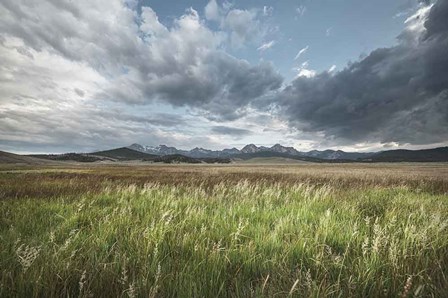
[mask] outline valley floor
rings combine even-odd
[[[350,297],[382,296],[403,297],[445,297],[448,292],[448,164],[342,164],[234,165],[80,165],[68,164],[64,165],[13,166],[0,164],[0,297],[62,296],[97,297],[245,297],[249,296]]]

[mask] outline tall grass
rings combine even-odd
[[[289,183],[243,180],[232,183],[171,185],[158,183],[135,184],[105,183],[100,191],[82,193],[75,198],[62,194],[50,199],[21,198],[0,201],[0,296],[43,297],[69,296],[88,297],[108,296],[121,297],[238,297],[258,296],[345,297],[351,296],[442,297],[448,293],[448,196],[402,186],[354,188],[338,189],[336,184]]]

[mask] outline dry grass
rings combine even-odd
[[[224,181],[233,184],[243,180],[253,182],[262,181],[274,183],[280,182],[288,185],[304,182],[320,185],[331,185],[341,189],[365,189],[371,187],[384,187],[405,186],[418,191],[424,191],[439,194],[448,194],[448,163],[384,164],[309,164],[296,165],[146,165],[142,164],[132,165],[125,164],[113,165],[95,165],[91,166],[67,164],[67,166],[37,167],[12,167],[0,166],[0,199],[29,197],[34,198],[47,198],[64,195],[75,196],[88,192],[98,192],[108,185],[117,183],[143,185],[147,183],[157,183],[171,185],[200,185],[204,187],[211,187]]]

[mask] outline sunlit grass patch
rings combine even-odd
[[[419,296],[442,296],[448,289],[447,273],[448,263],[448,196],[416,191],[405,186],[338,189],[335,185],[308,182],[286,183],[243,179],[234,183],[168,185],[159,183],[131,184],[104,184],[101,191],[84,193],[75,198],[63,195],[48,200],[28,198],[0,201],[0,271],[0,296],[122,296],[126,297],[155,296],[211,297],[244,296],[399,296],[405,294]]]

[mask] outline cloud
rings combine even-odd
[[[2,99],[0,103],[0,146],[3,150],[43,152],[86,151],[129,144],[138,140],[152,139],[157,140],[167,140],[172,129],[182,126],[184,133],[177,133],[177,138],[189,135],[189,127],[183,118],[178,115],[155,113],[149,108],[135,109],[124,104],[113,104],[98,100],[89,100],[90,94],[95,94],[97,87],[108,83],[99,73],[86,64],[68,60],[54,53],[29,49],[30,56],[21,53],[16,49],[24,47],[23,41],[15,38],[6,38],[0,45],[1,69],[0,87]],[[172,142],[176,142],[176,138],[170,138]]]
[[[262,52],[273,47],[275,45],[275,41],[273,40],[268,42],[267,42],[263,44],[259,47],[258,46],[257,50]]]
[[[303,77],[310,78],[314,77],[317,73],[315,70],[309,69],[309,63],[307,60],[300,65],[300,67],[294,69],[297,73],[296,77]]]
[[[350,64],[344,69],[338,72],[325,71],[309,78],[301,76],[296,79],[271,101],[279,110],[278,114],[289,122],[290,126],[305,132],[322,133],[326,139],[336,144],[366,142],[425,144],[444,142],[448,140],[448,79],[446,73],[448,66],[448,56],[446,52],[448,45],[448,1],[440,0],[430,7],[423,7],[407,21],[406,28],[398,38],[397,46],[377,49],[364,58]]]
[[[207,20],[219,21],[220,19],[220,14],[219,7],[216,1],[217,0],[211,0],[205,7],[204,12],[205,10],[205,15]]]
[[[301,5],[297,8],[296,9],[297,14],[301,17],[304,15],[307,10],[307,7],[303,5]]]
[[[139,28],[143,34],[145,34],[147,39],[165,36],[169,34],[169,30],[165,26],[160,23],[157,15],[153,9],[149,7],[142,7],[142,11],[140,17],[141,23]],[[193,16],[195,13],[194,11],[189,11]]]
[[[335,71],[337,67],[336,65],[333,65],[329,68],[328,72],[331,73]]]
[[[161,114],[156,111],[176,109],[194,111],[217,121],[237,118],[244,114],[246,108],[253,100],[279,88],[282,83],[282,78],[270,63],[265,62],[255,65],[227,54],[224,50],[227,40],[225,31],[211,31],[195,10],[190,9],[167,25],[161,23],[156,13],[149,6],[137,10],[135,4],[118,0],[91,1],[83,0],[68,2],[45,0],[35,2],[4,0],[0,5],[0,122],[0,147],[5,148],[56,148],[91,149],[140,141],[147,143],[146,139],[165,141],[170,138],[173,145],[194,144],[193,140],[200,141],[211,146],[216,145],[208,136],[199,140],[193,128],[189,128],[179,115]]]
[[[294,59],[294,60],[298,60],[296,59],[300,58],[300,56],[306,53],[309,48],[308,44],[307,46],[301,49],[297,54]]]
[[[238,137],[250,135],[252,134],[252,131],[246,129],[236,128],[225,126],[213,126],[211,130],[212,132],[223,135],[229,135]]]
[[[229,2],[224,2],[221,6],[214,0],[210,0],[205,8],[205,15],[207,20],[216,22],[229,41],[230,45],[234,48],[238,49],[250,44],[261,41],[271,28],[263,22],[263,18],[272,14],[273,8],[271,7],[264,6],[262,10],[258,9],[243,9],[233,8],[233,5]]]
[[[61,59],[77,62],[94,71],[103,81],[86,93],[88,101],[98,99],[133,104],[149,104],[156,101],[178,106],[186,106],[197,109],[202,109],[214,115],[215,119],[221,118],[225,119],[237,117],[237,110],[242,109],[253,99],[279,87],[283,79],[268,62],[255,66],[229,55],[222,50],[226,39],[223,32],[210,30],[195,10],[189,9],[181,16],[173,21],[172,26],[165,26],[160,22],[156,13],[149,7],[142,7],[140,14],[118,0],[106,1],[88,1],[64,2],[45,0],[34,3],[5,0],[2,6],[2,17],[0,27],[3,38],[9,40],[18,39],[22,44],[19,50],[22,54],[47,52]],[[247,24],[254,21],[255,13],[244,10],[231,9],[225,18],[225,26],[231,27],[235,42],[243,42],[251,36],[255,27]]]
[[[396,46],[378,49],[338,71],[332,67],[320,74],[303,64],[297,69],[298,77],[288,84],[283,84],[283,78],[269,62],[254,64],[226,53],[225,49],[257,45],[266,40],[265,9],[236,9],[227,2],[221,5],[212,0],[206,6],[204,19],[193,9],[188,9],[180,16],[163,23],[151,7],[138,7],[135,0],[21,1],[3,0],[0,5],[0,145],[4,148],[75,148],[87,150],[137,142],[168,143],[178,146],[216,146],[215,136],[199,137],[197,121],[213,123],[214,129],[234,136],[239,133],[221,127],[233,128],[230,123],[241,123],[250,118],[255,108],[278,119],[282,131],[293,131],[287,138],[305,138],[308,143],[328,145],[351,143],[400,144],[427,144],[446,141],[448,137],[448,79],[446,75],[448,39],[448,5],[446,0],[440,0],[433,5],[422,5],[417,13],[406,20],[405,29],[398,37]],[[262,131],[262,126],[272,127],[271,123],[260,121],[256,131]],[[298,52],[295,61],[308,50],[308,46]],[[274,45],[269,42],[258,48],[262,51]],[[190,118],[189,114],[198,115],[199,120]],[[237,125],[238,129],[251,126]],[[215,22],[210,28],[209,21]]]
[[[273,14],[274,8],[271,6],[263,6],[263,16],[271,16]]]
[[[257,13],[253,11],[237,9],[232,9],[227,15],[224,19],[222,25],[223,28],[230,31],[230,40],[232,45],[237,48],[241,47],[245,44],[252,41],[259,36],[262,35],[260,22],[257,19]]]
[[[333,29],[334,28],[330,27],[326,29],[326,35],[328,38],[331,34]]]
[[[76,88],[74,88],[74,91],[78,96],[83,97],[85,96],[85,92],[83,90]]]
[[[315,76],[316,75],[316,71],[304,68],[299,68],[298,71],[297,77],[302,77],[311,78]]]
[[[419,3],[424,5],[428,5],[427,6],[431,4],[431,0],[418,0]]]

